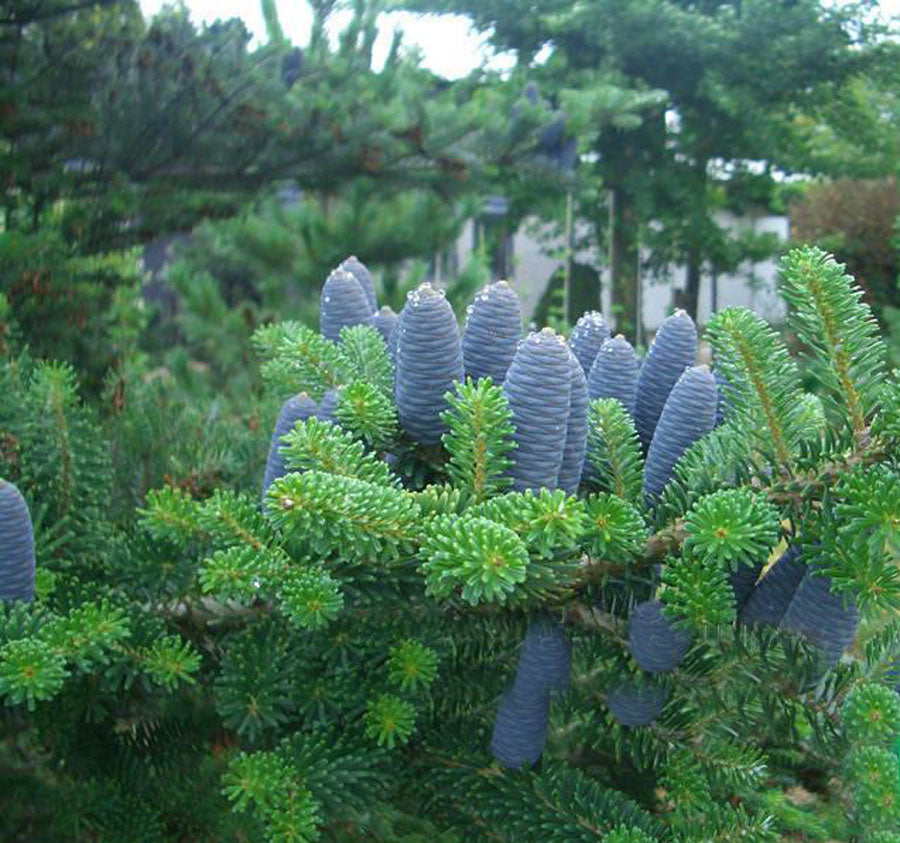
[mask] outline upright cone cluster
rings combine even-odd
[[[521,304],[517,295],[506,281],[501,280],[484,287],[476,296],[474,302],[467,308],[467,318],[462,340],[462,346],[465,374],[474,381],[490,376],[494,384],[501,385],[517,350],[522,331]]]
[[[518,669],[513,688],[504,695],[498,708],[491,741],[491,751],[500,763],[507,767],[515,769],[534,764],[540,759],[546,742],[550,695],[553,691],[564,691],[568,684],[571,664],[571,645],[560,624],[549,617],[540,617],[530,624],[522,649]]]
[[[394,332],[398,333],[395,362],[395,397],[399,418],[405,430],[420,443],[427,445],[437,445],[446,429],[440,415],[446,408],[444,397],[463,377],[462,351],[457,323],[452,309],[443,292],[425,282],[415,291],[410,293],[399,323]]]
[[[0,600],[5,602],[14,601],[30,601],[34,599],[35,585],[35,549],[32,523],[28,507],[18,488],[13,484],[0,479]]]

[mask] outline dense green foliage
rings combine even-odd
[[[248,476],[205,487],[170,481],[149,493],[136,521],[115,516],[116,477],[97,418],[79,400],[70,371],[16,354],[7,358],[0,420],[5,476],[19,484],[34,512],[39,574],[35,601],[5,607],[0,678],[10,736],[5,764],[19,785],[4,799],[8,839],[125,839],[418,840],[420,833],[445,840],[777,840],[795,832],[812,839],[870,840],[895,828],[900,811],[895,754],[900,718],[892,671],[900,658],[897,465],[900,389],[883,370],[883,350],[847,276],[821,252],[794,252],[782,265],[783,280],[826,405],[812,428],[790,358],[753,313],[724,311],[707,334],[729,383],[726,420],[683,455],[661,499],[645,499],[641,489],[643,453],[629,413],[614,399],[596,399],[589,410],[590,471],[576,496],[554,488],[507,491],[516,432],[503,388],[487,379],[458,386],[443,398],[444,444],[421,446],[395,421],[393,371],[385,341],[370,326],[346,327],[336,344],[293,322],[258,332],[264,376],[277,401],[301,389],[316,399],[322,415],[327,391],[337,388],[336,416],[299,421],[282,442],[286,469],[257,506],[262,454]],[[789,543],[802,547],[806,577],[780,627],[744,623],[736,574],[754,568],[749,595],[764,591],[778,564],[753,583]],[[835,645],[798,621],[803,594],[827,577],[832,626],[852,619],[853,646]],[[630,727],[621,704],[625,679],[662,692],[654,712]],[[814,779],[830,784],[809,794],[810,808],[791,803],[784,793]],[[860,624],[840,606],[845,594],[860,608]],[[518,720],[534,698],[538,721]],[[502,761],[523,750],[539,763]],[[525,634],[513,696],[506,696]],[[642,639],[644,617],[661,638]],[[836,329],[829,320],[832,306],[846,315]]]

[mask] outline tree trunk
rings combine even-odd
[[[688,256],[686,270],[686,283],[681,305],[696,323],[697,316],[702,267],[702,254],[700,248],[695,246],[690,249]]]
[[[639,312],[639,264],[636,211],[633,197],[621,187],[613,187],[610,194],[610,259],[612,315],[617,333],[623,334],[630,342],[635,343],[640,339],[641,316]]]

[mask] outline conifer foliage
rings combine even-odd
[[[813,776],[839,791],[826,819],[831,839],[889,840],[898,820],[896,743],[900,733],[895,671],[900,652],[898,556],[900,405],[868,332],[867,312],[844,273],[813,250],[792,253],[781,265],[796,321],[809,333],[825,325],[834,301],[852,310],[832,338],[805,342],[826,402],[824,415],[811,421],[793,360],[774,331],[746,309],[725,309],[707,329],[728,400],[725,419],[717,425],[718,385],[707,367],[694,365],[698,329],[683,313],[665,322],[638,377],[634,404],[617,385],[603,392],[603,378],[635,381],[635,356],[615,339],[601,341],[588,367],[560,335],[546,328],[519,339],[506,372],[465,377],[470,358],[451,309],[433,284],[418,289],[387,338],[368,322],[378,301],[330,338],[293,322],[261,328],[255,339],[268,389],[282,401],[305,393],[318,410],[280,421],[272,444],[284,465],[259,498],[223,488],[204,498],[169,485],[148,495],[137,530],[169,559],[179,559],[190,619],[164,631],[146,615],[127,616],[113,584],[106,603],[80,605],[40,586],[41,566],[66,555],[37,527],[38,588],[33,602],[6,607],[0,688],[9,707],[47,706],[74,675],[99,675],[99,663],[176,696],[194,682],[207,693],[221,738],[208,768],[235,827],[257,840],[419,839],[537,841],[773,841],[823,827],[824,819],[787,801],[782,788]],[[509,336],[475,331],[483,361],[509,354]],[[90,643],[70,629],[92,629]]]

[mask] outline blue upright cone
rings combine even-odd
[[[397,323],[399,317],[389,306],[385,306],[369,317],[368,324],[377,329],[390,348],[390,338]]]
[[[340,267],[354,276],[362,289],[369,304],[370,313],[376,311],[378,307],[375,289],[371,273],[365,265],[355,256],[351,255],[341,263]]]
[[[297,423],[316,415],[317,404],[304,392],[289,399],[282,407],[273,432],[264,475],[262,493],[263,500],[272,483],[287,473],[284,456],[281,451],[282,437],[293,430]]]
[[[612,398],[619,400],[630,415],[634,417],[638,378],[638,363],[631,345],[621,334],[604,342],[595,358],[588,377],[588,391],[590,400]]]
[[[653,673],[667,672],[676,668],[682,661],[692,642],[692,636],[683,630],[675,628],[663,613],[662,603],[656,599],[639,604],[633,608],[629,620],[629,643],[632,656],[637,664],[644,670]]]
[[[467,319],[462,341],[465,375],[475,381],[487,376],[491,377],[494,384],[501,385],[517,350],[522,331],[521,304],[518,297],[506,281],[501,280],[486,286],[477,295],[467,310]]]
[[[329,275],[321,292],[320,309],[320,332],[328,339],[338,343],[341,329],[346,326],[352,326],[366,323],[373,312],[368,298],[354,276],[339,267]]]
[[[571,644],[561,624],[553,618],[539,617],[530,624],[522,648],[515,682],[515,686],[520,692],[536,694],[540,692],[565,690],[569,681],[571,661]]]
[[[809,568],[797,588],[779,624],[780,628],[803,637],[820,649],[819,670],[828,670],[836,664],[845,650],[853,643],[859,622],[859,614],[855,601],[846,594],[832,592],[830,578],[816,570]]]
[[[440,416],[447,407],[444,397],[463,377],[462,353],[456,318],[450,305],[442,291],[425,282],[415,291],[409,294],[402,318],[396,330],[400,331],[396,352],[395,396],[400,421],[404,429],[417,441],[426,445],[439,444],[446,427]]]
[[[0,600],[7,602],[20,600],[25,601],[33,601],[35,589],[35,548],[32,522],[26,502],[15,485],[0,478]]]
[[[646,460],[644,478],[644,494],[648,505],[652,505],[669,482],[676,464],[686,450],[704,435],[713,429],[715,419],[717,392],[714,380],[707,366],[702,365],[686,369],[671,392],[655,429]]]
[[[569,409],[571,372],[569,360],[569,350],[562,338],[548,327],[537,333],[531,333],[520,345],[503,384],[503,390],[508,400],[514,426],[516,447],[510,454],[512,465],[508,472],[513,479],[513,491],[538,490],[543,487],[556,489],[565,447]]]
[[[735,597],[735,606],[736,612],[740,613],[754,589],[762,567],[761,565],[750,566],[745,564],[739,564],[737,570],[732,572],[729,576],[730,583]]]
[[[586,456],[588,429],[588,390],[583,370],[574,353],[570,353],[571,388],[565,447],[558,480],[558,487],[570,494],[575,494],[579,487]]]
[[[772,566],[751,592],[740,613],[740,622],[746,625],[754,624],[775,626],[779,624],[808,568],[802,559],[800,547],[792,545]]]
[[[549,712],[549,694],[545,691],[535,692],[513,688],[502,697],[497,711],[490,747],[495,758],[506,767],[516,769],[536,764],[540,760],[546,742]]]
[[[586,379],[588,377],[595,359],[604,342],[610,338],[610,331],[599,311],[590,311],[583,314],[578,320],[569,337],[569,345],[582,367]]]
[[[636,429],[645,448],[649,447],[656,427],[670,393],[685,370],[695,363],[697,344],[697,333],[695,323],[684,310],[679,310],[664,320],[658,331],[639,372],[635,412]]]
[[[624,726],[635,727],[648,725],[656,719],[664,707],[667,697],[665,689],[651,682],[624,681],[614,684],[608,691],[606,701],[611,714],[616,721]]]

